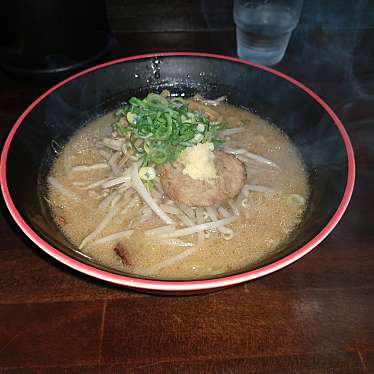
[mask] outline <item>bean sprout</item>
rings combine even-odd
[[[82,185],[82,182],[74,182],[73,185],[76,185],[78,189],[84,190],[88,190],[96,188],[101,186],[107,181],[111,178],[109,177],[108,177],[89,184],[87,185]]]
[[[162,237],[174,238],[179,237],[190,235],[196,233],[200,231],[215,229],[232,223],[238,220],[238,217],[234,216],[213,222],[211,222],[200,224],[190,227],[184,228],[167,233],[161,234]]]
[[[240,211],[238,207],[235,202],[231,199],[227,201],[229,202],[227,203],[231,206],[230,207],[235,215],[238,216],[240,215]]]
[[[164,210],[167,213],[175,215],[181,214],[182,212],[179,208],[165,204],[160,204],[160,208]]]
[[[195,216],[195,211],[190,207],[182,203],[177,203],[178,207],[192,220],[195,221],[196,215]]]
[[[133,169],[132,174],[133,187],[136,189],[139,194],[143,199],[150,207],[160,218],[162,220],[167,224],[172,224],[173,220],[158,206],[149,193],[140,179],[138,172],[137,165],[134,165]]]
[[[193,245],[193,243],[187,242],[185,242],[179,239],[172,238],[166,239],[168,238],[155,238],[147,242],[151,245],[167,245],[181,247],[192,247]]]
[[[117,205],[111,208],[111,209],[97,226],[95,230],[84,238],[79,246],[79,249],[81,249],[90,241],[95,239],[100,233],[110,222],[115,216],[118,212],[121,206],[122,205]]]
[[[248,194],[249,191],[258,192],[272,192],[275,190],[271,188],[266,186],[256,185],[252,184],[248,184],[243,187],[242,191],[244,194]]]
[[[125,231],[118,232],[104,237],[98,240],[91,243],[91,245],[95,245],[102,244],[110,242],[131,236],[133,234],[134,230],[123,230]]]
[[[163,269],[164,268],[172,265],[195,253],[198,249],[199,248],[195,246],[188,249],[175,256],[169,258],[156,264],[142,270],[142,271],[139,272],[145,276],[150,275]]]
[[[230,212],[222,206],[219,206],[218,209],[218,213],[222,215],[221,216],[224,218],[227,218],[231,216]]]
[[[117,185],[125,183],[131,181],[131,177],[129,176],[124,176],[116,178],[110,180],[102,185],[103,190],[104,189],[113,187]]]
[[[241,155],[248,158],[256,161],[260,163],[263,163],[272,167],[279,169],[278,165],[272,161],[264,157],[250,152],[245,150],[246,149],[235,149],[227,147],[224,150],[227,152],[237,155]]]
[[[213,223],[218,221],[217,212],[215,208],[211,206],[212,207],[207,207],[207,212]],[[216,228],[219,229],[217,230],[223,234],[226,234],[226,237],[230,236],[230,234],[232,239],[233,235],[233,230],[224,226],[220,226]]]
[[[118,195],[118,191],[114,191],[102,201],[99,205],[96,210],[96,214],[105,209],[109,206],[114,198]]]
[[[80,199],[80,197],[76,194],[73,192],[69,190],[60,183],[56,178],[52,177],[48,177],[47,179],[50,185],[53,187],[60,193],[64,196],[72,200],[79,201]]]
[[[90,171],[94,170],[105,169],[109,168],[109,165],[106,163],[95,163],[97,164],[87,165],[80,165],[72,167],[72,169],[71,170],[76,172],[77,171]]]
[[[72,165],[71,162],[71,148],[69,144],[66,144],[64,148],[64,159],[63,157],[64,163],[64,169],[65,175],[69,178],[71,178]]]
[[[245,127],[241,127],[237,128],[232,128],[220,131],[220,135],[221,137],[234,135],[240,133],[241,133],[247,130]]]
[[[112,155],[112,157],[108,160],[108,164],[112,170],[114,174],[114,175],[118,176],[120,173],[120,172],[119,168],[117,164],[119,159],[121,155],[121,153],[119,152],[117,152]]]
[[[197,224],[202,224],[204,223],[203,212],[202,208],[197,208],[196,211],[196,216]],[[205,232],[201,231],[197,233],[198,235],[197,245],[200,247],[202,246],[204,239],[204,233]]]
[[[170,224],[172,225],[158,227],[156,228],[145,231],[145,235],[147,236],[158,235],[162,235],[162,234],[174,231],[176,227],[175,224]]]
[[[120,151],[122,150],[122,146],[123,142],[121,139],[117,139],[105,138],[103,140],[103,145],[111,149],[116,151]]]

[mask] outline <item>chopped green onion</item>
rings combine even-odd
[[[188,112],[188,102],[180,97],[163,97],[154,93],[150,93],[147,97],[142,100],[135,97],[130,98],[127,105],[117,111],[117,122],[112,126],[120,135],[125,136],[129,139],[128,146],[132,149],[133,153],[132,159],[141,160],[141,167],[152,167],[176,160],[181,152],[187,147],[200,143],[211,142],[216,145],[221,144],[225,141],[219,137],[219,132],[225,127],[222,123],[210,122],[208,118],[198,111],[192,112]],[[126,118],[127,121],[121,121],[121,118]]]
[[[154,168],[152,167],[141,167],[139,170],[139,176],[142,180],[146,181],[150,181],[156,178],[156,172]]]
[[[199,123],[197,126],[197,131],[201,132],[202,133],[203,133],[205,129],[205,125],[203,123]]]
[[[135,120],[136,116],[134,113],[130,112],[128,112],[126,116],[127,120],[130,124],[133,124]]]
[[[204,139],[204,135],[200,133],[199,133],[195,135],[193,139],[195,143],[199,143]]]
[[[302,196],[298,194],[290,194],[289,196],[288,194],[287,201],[288,205],[296,205],[300,206],[305,205],[306,201],[306,199]]]
[[[167,99],[166,99],[160,95],[152,93],[150,93],[147,97],[146,99],[148,104],[150,104],[156,106],[161,106],[166,107],[168,106],[168,102]]]

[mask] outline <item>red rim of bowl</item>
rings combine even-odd
[[[13,218],[25,234],[38,246],[47,253],[59,261],[72,268],[94,277],[116,284],[144,290],[157,291],[201,291],[229,286],[257,278],[266,275],[282,268],[294,262],[315,248],[334,228],[341,218],[349,203],[353,190],[355,175],[355,165],[353,149],[348,135],[342,123],[333,111],[317,94],[300,82],[289,76],[271,68],[248,61],[228,56],[204,53],[186,52],[166,52],[164,53],[153,53],[134,56],[113,60],[84,70],[60,82],[48,90],[34,101],[20,116],[12,128],[6,140],[1,156],[1,168],[0,181],[3,195],[7,206]],[[44,240],[25,222],[14,203],[9,192],[6,175],[6,166],[7,157],[12,140],[18,128],[29,113],[47,96],[63,85],[89,72],[107,67],[111,65],[133,60],[164,56],[184,56],[203,57],[226,60],[249,65],[256,68],[261,69],[285,79],[311,96],[330,116],[338,128],[344,142],[348,158],[348,177],[343,197],[335,213],[323,229],[312,239],[300,248],[288,255],[268,265],[253,270],[230,276],[206,280],[182,281],[164,281],[138,278],[111,273],[80,262],[63,253]]]

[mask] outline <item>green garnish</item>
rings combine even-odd
[[[143,167],[139,169],[139,178],[145,181],[149,181],[153,180],[156,176],[156,172],[154,168],[152,167]]]
[[[167,162],[176,160],[182,151],[186,148],[200,143],[211,142],[216,145],[224,143],[219,137],[219,131],[224,128],[224,124],[220,123],[219,124],[210,122],[207,118],[198,111],[192,112],[188,112],[188,102],[180,97],[163,97],[154,93],[150,93],[145,99],[141,100],[133,96],[127,104],[116,112],[117,118],[114,128],[118,133],[127,138],[134,155],[134,159],[142,160],[142,167],[154,166],[161,165]]]
[[[296,194],[289,194],[287,197],[287,201],[288,205],[293,206],[300,206],[305,205],[306,201],[306,200],[302,195]]]

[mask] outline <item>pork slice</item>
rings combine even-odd
[[[160,169],[160,180],[165,193],[173,200],[189,206],[202,207],[219,204],[229,199],[236,197],[240,192],[246,180],[246,173],[244,164],[233,155],[227,153],[222,151],[215,151],[215,165],[218,177],[208,181],[195,180],[188,176],[183,174],[183,165],[179,162],[175,162],[172,166],[170,163],[163,165]]]
[[[124,266],[125,265],[130,266],[131,264],[130,260],[129,259],[129,254],[125,247],[119,242],[118,242],[114,248],[115,253],[119,256]]]
[[[188,111],[192,112],[197,111],[204,115],[206,117],[211,121],[216,121],[220,119],[221,119],[221,115],[215,110],[202,103],[194,101],[193,101],[189,103]]]

